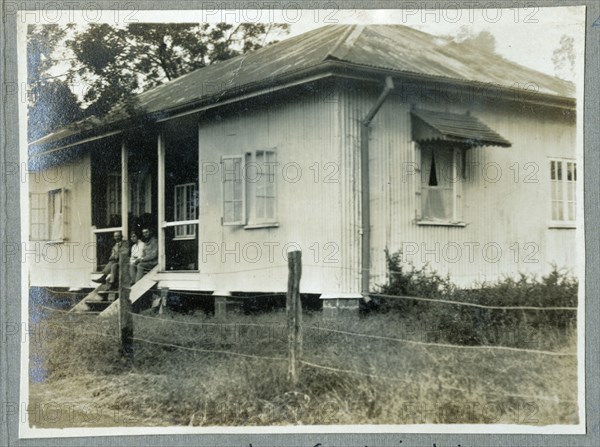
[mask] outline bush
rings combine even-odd
[[[545,310],[489,309],[460,305],[383,297],[378,299],[379,311],[396,313],[413,322],[432,329],[433,340],[472,345],[483,344],[504,344],[517,347],[532,348],[547,346],[551,349],[566,342],[576,325],[576,312],[571,310]],[[442,277],[428,267],[417,268],[413,265],[406,266],[401,264],[401,253],[390,254],[386,252],[389,282],[380,288],[380,294],[418,297],[470,303],[500,307],[514,306],[521,307],[577,307],[578,280],[553,266],[552,272],[540,278],[530,275],[521,274],[518,279],[506,277],[497,281],[478,284],[475,289],[460,289],[453,284],[448,276]]]

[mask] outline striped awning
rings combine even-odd
[[[420,143],[431,142],[450,142],[455,144],[459,144],[467,148],[482,146],[492,146],[511,147],[511,143],[478,119],[470,114],[459,114],[453,113],[422,110],[412,110],[412,128],[413,140]]]

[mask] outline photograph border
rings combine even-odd
[[[354,429],[335,434],[325,428],[322,434],[309,433],[233,434],[132,435],[103,437],[18,439],[19,415],[8,414],[9,403],[20,403],[21,349],[24,345],[19,338],[8,336],[7,325],[12,322],[21,322],[21,264],[8,262],[7,243],[21,240],[20,205],[21,178],[9,174],[7,167],[20,162],[19,126],[18,122],[19,94],[15,94],[9,85],[18,85],[17,60],[17,15],[11,10],[16,4],[19,10],[35,10],[45,6],[55,8],[60,4],[78,3],[66,1],[7,1],[3,4],[1,41],[2,49],[2,118],[0,140],[2,148],[0,198],[0,231],[2,235],[0,285],[0,320],[2,327],[0,392],[2,396],[2,428],[0,432],[0,445],[15,446],[59,445],[64,446],[99,445],[117,445],[227,446],[231,445],[259,447],[274,446],[393,446],[490,446],[499,444],[537,446],[590,446],[600,444],[599,418],[600,384],[597,368],[591,368],[599,363],[600,329],[598,322],[591,319],[599,314],[600,306],[596,297],[600,296],[600,234],[597,230],[600,220],[599,199],[600,184],[597,174],[600,170],[600,130],[598,126],[600,81],[598,72],[600,48],[600,5],[596,0],[564,1],[528,1],[494,0],[478,2],[455,0],[374,2],[282,1],[265,2],[277,7],[292,4],[296,7],[307,8],[372,9],[440,8],[449,7],[519,7],[587,6],[585,54],[584,138],[585,280],[585,312],[588,317],[585,322],[585,365],[586,423],[587,433],[582,435],[504,434],[450,434],[422,433],[420,426],[415,426],[416,433],[358,433]],[[96,0],[89,2],[107,9],[119,8],[125,10],[135,8],[140,10],[221,8],[234,9],[254,6],[262,2],[226,1],[209,2],[197,1],[183,1],[177,2]],[[164,433],[176,433],[177,429],[165,428]]]

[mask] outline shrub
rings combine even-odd
[[[533,348],[543,346],[554,347],[565,343],[576,324],[576,312],[571,310],[544,310],[488,309],[469,306],[382,297],[378,301],[379,311],[401,314],[404,319],[435,329],[435,341],[465,344],[506,344],[512,346]],[[401,253],[390,254],[386,252],[388,272],[388,282],[380,288],[380,293],[386,295],[399,295],[479,304],[487,306],[505,307],[509,306],[528,307],[577,307],[578,280],[553,266],[552,272],[540,278],[530,275],[521,274],[517,279],[506,277],[494,282],[481,283],[472,289],[460,289],[453,284],[448,276],[442,277],[426,265],[420,268],[401,264]]]

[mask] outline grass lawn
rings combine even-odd
[[[130,364],[119,359],[116,320],[84,315],[70,315],[48,312],[37,337],[30,338],[30,404],[40,409],[29,422],[38,427],[213,425],[257,426],[261,425],[472,423],[497,423],[534,425],[578,423],[576,356],[555,356],[519,351],[443,346],[454,339],[421,316],[391,313],[362,316],[351,314],[329,321],[318,313],[304,315],[303,361],[329,369],[302,364],[299,383],[294,387],[287,381],[287,338],[284,312],[255,315],[230,314],[225,322],[202,314],[169,313],[160,316],[148,312],[134,318],[134,358]],[[482,344],[558,352],[576,352],[575,328],[534,327],[526,321],[513,328],[479,328]],[[380,338],[359,337],[344,332],[375,335]]]

